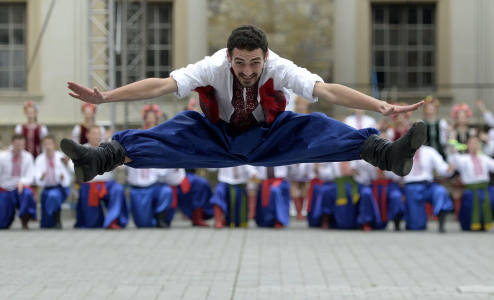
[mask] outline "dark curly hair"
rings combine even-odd
[[[231,58],[233,49],[236,48],[241,50],[245,50],[252,51],[256,49],[261,48],[265,57],[268,50],[268,42],[265,33],[260,29],[252,25],[242,25],[233,30],[227,41],[227,49]]]

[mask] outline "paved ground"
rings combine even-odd
[[[191,228],[187,222],[177,221],[171,230],[139,230],[132,228],[120,231],[66,229],[62,231],[41,230],[21,231],[17,222],[12,230],[0,232],[0,299],[240,299],[486,299],[494,299],[494,233],[461,233],[456,223],[448,223],[448,234],[441,235],[436,232],[437,224],[430,224],[430,230],[425,232],[401,232],[385,231],[368,233],[352,231],[327,231],[308,229],[303,222],[292,221],[292,227],[282,230],[250,228],[217,230],[200,228]],[[65,219],[64,224],[67,228],[73,224],[73,220]],[[471,289],[473,293],[461,293],[459,289]]]

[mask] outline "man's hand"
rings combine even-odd
[[[74,82],[73,82],[68,81],[68,88],[75,93],[70,93],[68,94],[72,97],[88,103],[95,104],[100,104],[105,102],[105,96],[95,87],[93,90],[85,87]]]
[[[18,194],[21,194],[23,191],[24,187],[23,183],[19,182],[18,184],[17,182],[17,188]]]
[[[423,106],[425,102],[421,101],[417,103],[412,105],[408,105],[404,106],[394,105],[387,103],[384,106],[381,112],[383,116],[389,116],[395,114],[404,113],[414,111]]]
[[[451,165],[449,165],[447,172],[449,173],[453,173],[455,170],[456,169],[455,166]]]
[[[485,113],[487,110],[487,108],[486,108],[484,103],[483,100],[478,99],[477,101],[476,99],[476,105],[479,110],[483,113]]]
[[[41,180],[44,180],[46,176],[46,172],[42,174]]]

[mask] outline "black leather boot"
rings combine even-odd
[[[61,212],[59,211],[57,211],[53,213],[53,217],[55,221],[55,223],[54,228],[57,229],[62,229],[61,218]]]
[[[442,209],[438,215],[438,219],[439,225],[438,231],[441,233],[445,233],[446,231],[444,227],[445,222],[446,218],[446,211],[443,210]]]
[[[402,214],[400,214],[392,221],[394,221],[395,231],[401,231],[400,224],[400,223],[402,219]]]
[[[86,182],[91,180],[96,176],[113,170],[118,166],[123,164],[125,160],[125,151],[121,145],[116,141],[106,142],[102,143],[97,147],[89,147],[83,146],[69,139],[63,139],[61,142],[61,150],[73,161],[75,174],[77,179],[82,182]]]
[[[399,176],[405,176],[409,174],[413,165],[413,158],[416,152],[425,142],[427,133],[425,124],[421,121],[420,121],[413,124],[406,134],[396,141],[392,142],[388,140],[375,135],[370,136],[365,142],[362,148],[361,154],[361,158],[374,166],[378,167],[382,170],[391,171]]]
[[[156,214],[155,217],[157,221],[156,227],[159,228],[168,228],[171,226],[165,222],[165,219],[167,211],[165,210],[161,212]]]

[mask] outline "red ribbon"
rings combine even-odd
[[[88,206],[91,207],[98,207],[100,204],[100,200],[106,196],[107,195],[106,182],[90,182],[89,185]]]
[[[268,207],[270,198],[270,187],[278,187],[283,182],[283,178],[270,178],[272,179],[267,179],[262,181],[262,191],[261,196],[262,206],[264,207]]]
[[[308,197],[307,195],[308,200],[307,207],[307,212],[309,213],[311,210],[313,195],[313,190],[315,185],[321,185],[325,183],[320,179],[319,178],[315,178],[310,181],[310,186],[308,192]]]
[[[382,222],[386,222],[388,221],[387,216],[387,189],[392,180],[387,179],[382,179],[380,180],[376,180],[372,182],[374,198],[378,205],[381,215],[381,220]],[[381,197],[379,197],[378,188],[380,186],[382,186]]]

